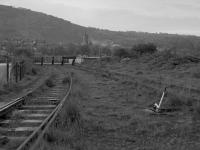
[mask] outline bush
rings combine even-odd
[[[32,50],[31,52],[30,50],[23,48],[19,49],[17,49],[14,51],[14,55],[17,56],[24,56],[30,58],[33,56]]]
[[[149,44],[140,44],[133,46],[132,51],[132,53],[137,52],[135,53],[142,55],[140,54],[150,53],[151,54],[156,52],[157,50],[157,49],[156,45],[152,43],[147,43]]]
[[[122,48],[114,50],[113,55],[114,56],[118,56],[116,57],[122,58],[129,57],[129,54],[127,50]]]
[[[55,86],[55,85],[52,80],[53,79],[47,79],[45,83],[47,87],[51,87],[50,88]]]

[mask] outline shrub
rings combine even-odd
[[[30,50],[23,48],[19,49],[17,49],[14,51],[14,55],[17,56],[24,56],[30,58],[33,56],[32,50],[31,52]]]
[[[51,88],[52,87],[56,86],[55,85],[52,80],[53,79],[47,79],[45,82],[46,86]]]
[[[116,56],[120,58],[124,58],[129,56],[129,54],[127,50],[122,48],[118,49],[117,49],[113,51],[113,56]]]
[[[164,59],[167,60],[178,56],[170,49],[171,50],[166,50],[159,52],[157,57],[160,57],[160,59]]]
[[[152,43],[147,43],[149,44],[139,44],[132,47],[132,53],[137,52],[135,53],[141,54],[150,53],[151,54],[156,52],[157,50],[157,49],[156,45]]]

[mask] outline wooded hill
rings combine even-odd
[[[132,32],[118,32],[114,31],[104,30],[93,28],[89,28],[74,24],[68,21],[42,13],[36,12],[30,10],[19,8],[12,8],[14,7],[0,5],[0,39],[12,38],[35,39],[45,40],[50,43],[56,43],[61,42],[65,44],[70,43],[81,43],[83,35],[86,31],[90,38],[96,41],[109,43],[114,42],[114,43],[122,45],[126,47],[130,47],[136,44],[141,43],[147,43],[151,42],[156,44],[159,47],[164,48],[183,49],[200,50],[200,37],[195,36],[191,36],[171,34],[158,34],[130,31]]]

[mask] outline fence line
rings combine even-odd
[[[66,57],[68,56],[45,56],[47,57],[43,56],[41,57],[35,57],[34,59],[34,63],[37,64],[41,65],[42,66],[45,64],[52,64],[50,65],[58,64],[62,65],[66,64],[70,64],[74,65],[76,58],[76,56]],[[70,62],[71,59],[71,64]]]
[[[25,61],[10,62],[7,58],[6,62],[2,63],[1,62],[0,73],[0,82],[1,82],[0,84],[3,84],[13,82],[13,81],[17,83],[17,82],[22,80],[24,78],[26,69],[25,65]]]
[[[13,66],[14,72],[15,80],[16,84],[17,82],[22,80],[24,78],[25,74],[25,62],[23,61],[19,61],[21,62],[15,62],[15,65]]]

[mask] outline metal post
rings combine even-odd
[[[160,108],[163,101],[164,95],[165,97],[166,87],[163,92],[162,96],[159,103],[158,108]]]
[[[162,103],[167,90],[166,86],[162,94],[159,104],[155,103],[155,105],[154,103],[155,109],[158,113],[161,107],[161,105]]]

